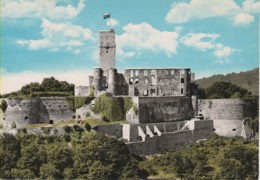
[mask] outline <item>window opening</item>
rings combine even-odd
[[[144,76],[147,76],[148,74],[147,70],[144,70]]]
[[[174,70],[171,70],[171,75],[173,75],[174,74]]]
[[[181,83],[184,83],[184,78],[181,78]]]
[[[183,89],[181,89],[181,94],[183,94]]]

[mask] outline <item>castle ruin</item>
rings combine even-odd
[[[75,97],[88,97],[91,87],[95,86],[95,98],[106,93],[111,93],[114,97],[118,96],[122,97],[130,97],[133,103],[137,108],[138,114],[134,113],[133,108],[130,109],[126,115],[126,120],[132,124],[99,125],[92,128],[97,132],[111,135],[125,142],[133,154],[141,155],[148,155],[157,154],[163,151],[168,151],[184,147],[188,145],[195,144],[198,140],[206,138],[214,133],[223,136],[231,137],[238,136],[249,138],[251,135],[248,127],[243,124],[244,119],[252,116],[251,107],[251,100],[247,99],[229,99],[207,100],[198,100],[197,87],[195,83],[195,74],[191,72],[189,68],[126,68],[124,73],[119,73],[115,67],[116,43],[115,32],[113,28],[108,31],[99,31],[99,45],[100,67],[94,67],[93,76],[89,76],[89,86],[81,86],[75,87]],[[65,98],[36,98],[34,99],[6,99],[8,107],[6,112],[2,112],[1,119],[4,129],[10,129],[12,123],[16,123],[18,128],[26,125],[38,123],[49,123],[54,121],[71,119],[73,114],[69,109]],[[90,109],[94,106],[94,102],[75,111],[77,115],[84,117],[87,112],[94,116]],[[42,131],[38,129],[37,132]]]

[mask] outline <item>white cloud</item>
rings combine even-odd
[[[184,28],[181,26],[176,26],[174,30],[174,31],[178,33]]]
[[[80,54],[81,52],[81,50],[80,49],[76,49],[74,52],[74,54]]]
[[[234,24],[239,25],[248,25],[252,22],[254,22],[254,16],[253,16],[249,14],[244,13],[240,13],[236,15],[234,19]]]
[[[86,41],[91,42],[95,42],[96,40],[91,30],[89,29],[84,29],[83,27],[76,25],[74,25],[68,22],[64,23],[55,23],[50,21],[46,19],[44,19],[43,18],[41,26],[43,29],[41,33],[43,37],[43,39],[35,40],[18,40],[17,43],[23,45],[21,46],[28,45],[28,50],[33,50],[44,49],[48,48],[53,52],[59,48],[65,47],[66,51],[75,52],[75,48],[74,50],[73,47],[77,47],[84,46]]]
[[[214,50],[213,55],[218,59],[214,62],[224,64],[224,62],[231,62],[228,57],[231,55],[233,55],[234,52],[239,52],[242,50],[232,48],[228,46],[224,46],[224,45],[219,43],[215,43],[216,39],[221,36],[218,34],[210,34],[199,33],[195,34],[193,33],[189,33],[180,39],[180,42],[186,45],[194,48],[198,50],[204,51],[209,50]]]
[[[21,89],[21,87],[32,82],[37,82],[41,83],[44,78],[50,77],[52,76],[60,81],[67,81],[68,83],[72,83],[76,85],[77,86],[81,85],[84,86],[88,85],[88,79],[87,77],[92,74],[94,72],[90,71],[84,71],[77,70],[73,71],[69,71],[60,73],[49,74],[51,73],[42,73],[29,71],[25,71],[20,73],[8,74],[8,73],[1,75],[1,94],[3,94],[13,92]],[[82,78],[85,77],[86,77],[86,78]]]
[[[243,2],[243,6],[242,10],[243,12],[254,13],[259,13],[260,3],[260,1],[255,2],[255,0],[246,0]]]
[[[115,19],[109,18],[107,21],[107,25],[110,26],[110,20],[111,22],[111,26],[118,26],[119,24],[117,20]]]
[[[117,53],[119,56],[128,57],[132,57],[132,56],[140,54],[139,52],[144,51],[142,50],[147,50],[154,53],[163,52],[165,52],[168,57],[170,57],[174,54],[177,54],[177,47],[178,43],[177,39],[179,35],[177,32],[172,32],[164,31],[162,32],[153,28],[152,26],[147,23],[143,22],[143,23],[135,25],[131,23],[124,27],[123,26],[124,33],[116,38],[117,40]]]
[[[222,16],[231,14],[233,11],[237,11],[241,8],[232,0],[210,0],[210,2],[207,0],[191,0],[190,3],[177,3],[179,4],[174,3],[172,8],[169,12],[165,18],[167,22],[172,23],[183,23],[188,21],[192,19],[200,19],[218,16]]]
[[[199,33],[195,34],[193,33],[189,33],[180,39],[180,42],[186,45],[186,46],[190,46],[197,49],[204,51],[207,49],[211,49],[215,48],[215,39],[219,37],[221,35],[212,33],[214,34],[207,33],[209,34]]]
[[[218,17],[222,16],[229,17],[234,21],[234,24],[242,24],[246,25],[251,23],[252,21],[253,23],[252,13],[259,13],[260,3],[259,1],[255,2],[255,0],[245,0],[242,5],[244,5],[242,7],[238,6],[233,0],[191,0],[190,3],[176,3],[174,2],[172,6],[173,6],[171,10],[170,10],[165,18],[167,22],[172,23],[183,23],[196,19],[201,19],[213,17]],[[238,20],[238,18],[242,18],[242,20]],[[241,12],[243,14],[243,18],[241,14]]]
[[[236,49],[234,49],[227,46],[223,47],[219,49],[215,50],[213,54],[218,58],[221,58],[226,57],[230,55],[234,52],[238,50]]]
[[[22,0],[10,1],[1,1],[1,9],[2,11],[1,16],[4,17],[16,18],[27,17],[37,17],[41,18],[43,17],[51,19],[74,19],[81,11],[84,7],[84,1],[86,0],[79,0],[77,7],[73,7],[70,3],[66,6],[57,6],[58,1],[56,0],[40,0],[26,1]]]

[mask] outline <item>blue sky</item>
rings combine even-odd
[[[207,77],[216,74],[225,74],[235,72],[247,71],[259,67],[259,1],[249,0],[190,0],[180,1],[166,0],[162,1],[156,0],[143,1],[135,0],[106,0],[1,0],[1,92],[5,93],[18,90],[22,86],[31,82],[41,82],[43,78],[53,76],[60,80],[64,80],[77,85],[88,85],[87,77],[92,73],[93,67],[99,66],[98,41],[98,30],[109,30],[108,20],[103,18],[103,14],[111,13],[111,23],[116,32],[117,53],[116,58],[116,67],[120,73],[126,68],[150,67],[154,68],[183,67],[189,67],[194,72],[197,78]]]

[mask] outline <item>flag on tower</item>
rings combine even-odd
[[[110,18],[110,12],[109,14],[105,14],[103,15],[103,19]]]

